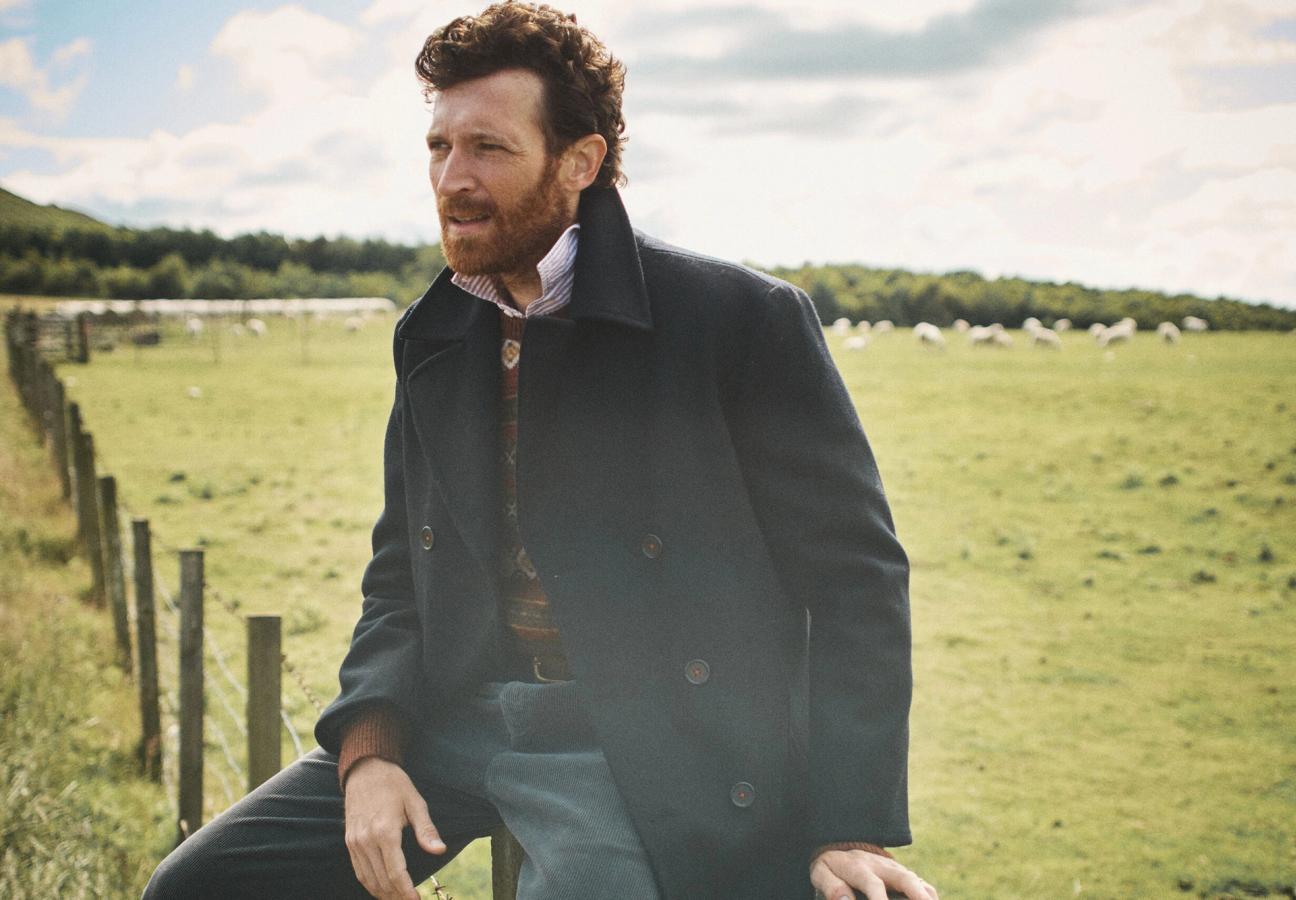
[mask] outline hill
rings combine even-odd
[[[40,205],[0,187],[0,221],[7,225],[54,229],[58,231],[69,229],[108,229],[112,227],[86,214],[54,205]]]

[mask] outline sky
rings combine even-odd
[[[636,226],[665,240],[722,258],[768,266],[841,261],[940,272],[951,270],[1236,297],[1296,307],[1296,3],[1289,0],[642,0],[568,0],[559,2],[626,63],[626,205]],[[35,201],[77,208],[119,225],[211,228],[225,235],[254,230],[427,241],[439,239],[423,144],[430,113],[413,74],[413,60],[429,31],[482,6],[439,0],[209,0],[199,4],[141,0],[0,0],[0,185]]]

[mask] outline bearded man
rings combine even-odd
[[[815,890],[831,900],[901,891],[912,900],[936,900],[936,891],[882,849],[910,842],[906,804],[907,722],[911,685],[906,557],[897,540],[872,455],[806,295],[783,281],[666,245],[632,230],[620,199],[623,68],[594,36],[553,8],[506,2],[450,23],[427,38],[416,68],[435,109],[426,141],[448,267],[398,321],[394,343],[396,393],[385,440],[385,507],[375,527],[360,618],[340,673],[341,693],[316,726],[320,749],[298,761],[186,841],[155,873],[148,897],[417,897],[413,886],[503,821],[524,849],[518,900],[796,898]]]

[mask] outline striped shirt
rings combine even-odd
[[[575,273],[575,263],[578,246],[579,222],[567,228],[537,266],[541,282],[541,296],[526,305],[525,311],[519,310],[496,285],[495,276],[486,274],[472,275],[452,274],[452,283],[471,294],[496,305],[505,315],[521,318],[550,314],[565,306],[571,299]]]

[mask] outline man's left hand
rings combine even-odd
[[[881,855],[864,850],[829,850],[822,853],[811,864],[810,879],[818,894],[827,900],[855,900],[857,890],[868,900],[887,900],[889,890],[912,900],[939,900],[936,889],[898,862]]]

